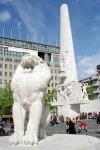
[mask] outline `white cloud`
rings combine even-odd
[[[0,21],[3,22],[9,21],[11,18],[11,14],[7,11],[6,10],[1,12],[0,13]]]
[[[77,68],[79,80],[82,79],[86,78],[96,73],[96,67],[99,63],[100,65],[100,49],[95,55],[89,56],[78,56],[77,61]]]

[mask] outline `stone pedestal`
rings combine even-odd
[[[8,138],[10,137],[0,137],[0,150],[56,150],[54,149],[61,150],[100,150],[100,139],[94,137],[83,135],[78,135],[62,134],[55,134],[51,136],[49,136],[45,139],[38,142],[40,143],[36,146],[32,145],[34,146],[28,146],[30,145],[25,146],[21,145],[15,146],[10,146],[8,142]]]

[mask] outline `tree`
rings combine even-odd
[[[93,100],[97,98],[97,95],[94,93],[95,89],[94,85],[92,84],[91,84],[87,87],[86,91],[87,89],[87,92],[89,100]]]
[[[4,88],[0,90],[0,114],[3,115],[7,115],[11,116],[12,115],[12,111],[13,99],[11,88],[10,83],[7,83]]]
[[[44,99],[45,105],[48,105],[50,108],[50,110],[55,111],[57,108],[57,106],[51,106],[51,101],[52,103],[53,99],[57,100],[57,91],[58,90],[54,89],[53,90],[45,94]]]

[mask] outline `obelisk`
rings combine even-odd
[[[67,77],[66,78],[64,82],[65,83],[69,83],[67,82],[73,81],[78,82],[77,75],[76,65],[74,51],[72,36],[71,29],[69,14],[68,10],[68,6],[66,4],[62,4],[64,5],[61,5],[60,12],[60,61],[61,63],[63,59],[64,63],[64,71]]]

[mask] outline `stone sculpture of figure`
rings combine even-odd
[[[60,61],[60,72],[65,72],[65,60],[63,55]]]
[[[64,86],[59,86],[58,89],[57,89],[60,94],[60,100],[61,102],[65,100],[64,93]]]
[[[65,94],[64,92],[66,99],[67,100],[72,100],[72,98],[73,86],[69,84],[70,85],[66,85],[65,88]]]
[[[87,100],[88,100],[88,95],[86,89],[88,87],[88,83],[82,83],[82,87],[81,85],[82,89],[82,99]]]
[[[14,101],[13,108],[13,112],[14,130],[14,134],[10,137],[9,142],[9,143],[13,145],[21,144],[29,145],[27,144],[33,145],[38,143],[38,135],[40,138],[44,138],[45,136],[45,128],[48,123],[49,123],[50,115],[48,107],[44,107],[44,95],[46,92],[48,84],[51,78],[51,74],[49,69],[47,65],[40,57],[28,54],[24,56],[23,55],[21,62],[18,67],[14,75],[11,83],[11,87],[13,94]],[[24,133],[24,123],[27,112],[29,112],[29,120],[27,124],[27,128],[25,134]]]

